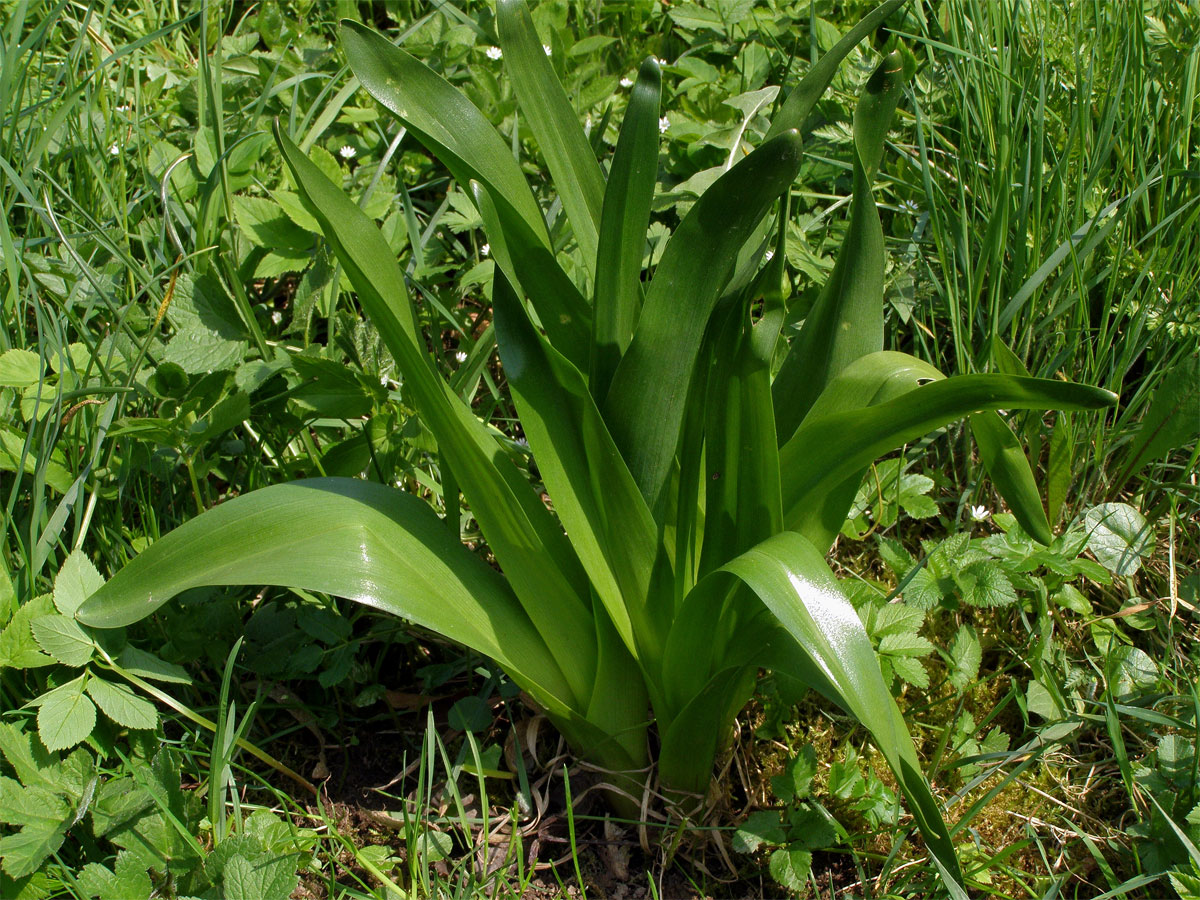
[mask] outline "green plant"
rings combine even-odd
[[[521,2],[504,0],[496,11],[504,63],[562,201],[547,220],[506,143],[465,96],[417,60],[362,26],[344,24],[342,41],[358,80],[451,170],[485,225],[496,266],[492,299],[504,370],[554,512],[434,366],[392,248],[365,214],[277,127],[275,137],[308,212],[316,219],[401,373],[403,397],[435,439],[445,483],[459,485],[504,576],[460,543],[457,488],[446,491],[446,522],[419,498],[380,484],[344,479],[315,479],[270,487],[224,503],[155,542],[93,595],[77,613],[86,626],[114,627],[136,622],[188,587],[207,584],[279,584],[341,595],[432,628],[495,659],[586,757],[612,771],[628,812],[651,758],[648,728],[654,710],[658,779],[677,800],[705,791],[729,724],[747,700],[760,666],[787,672],[830,698],[870,729],[951,891],[963,897],[953,846],[866,631],[823,560],[872,460],[954,419],[970,415],[982,457],[1022,524],[1047,543],[1052,538],[1028,463],[996,408],[1095,408],[1113,403],[1113,394],[1084,386],[1003,374],[949,378],[914,357],[883,350],[883,239],[871,185],[901,88],[899,57],[888,56],[869,79],[854,120],[854,188],[847,238],[825,288],[790,346],[779,340],[787,312],[782,282],[790,193],[802,159],[799,131],[843,56],[902,3],[892,0],[869,15],[816,64],[780,105],[763,143],[738,161],[735,154],[676,226],[648,282],[641,269],[657,171],[661,76],[655,60],[642,65],[606,178]]]

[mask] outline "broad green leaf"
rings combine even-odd
[[[497,334],[502,359],[525,433],[553,503],[609,616],[629,651],[640,659],[644,651],[660,658],[666,631],[647,606],[655,557],[656,537],[654,521],[614,443],[580,373],[535,331],[502,275],[496,279],[493,296]]]
[[[783,843],[786,838],[779,812],[768,810],[752,812],[743,824],[736,829],[731,840],[734,851],[740,853],[754,853],[762,844],[775,845]]]
[[[1046,476],[1046,486],[1048,519],[1052,526],[1059,522],[1074,475],[1073,459],[1074,439],[1071,417],[1068,413],[1058,413],[1050,440]]]
[[[586,270],[593,271],[597,257],[598,231],[605,188],[603,176],[576,112],[571,105],[535,30],[524,0],[499,0],[496,9],[496,21],[505,67],[509,74],[521,109],[546,162],[578,242]]]
[[[805,76],[788,94],[773,121],[767,137],[772,138],[789,129],[803,129],[815,105],[827,89],[844,57],[866,37],[876,31],[891,14],[906,4],[910,0],[888,0],[863,18],[852,28],[807,72]]]
[[[75,745],[85,739],[91,732],[95,724],[96,714],[95,706],[85,695],[86,675],[82,675],[38,698],[39,708],[37,719],[39,736],[47,749],[53,752]]]
[[[157,726],[158,716],[153,704],[135,695],[128,687],[93,676],[88,680],[87,693],[105,715],[118,724],[130,729],[151,730]]]
[[[1119,576],[1133,575],[1141,566],[1142,558],[1148,558],[1153,552],[1155,540],[1154,528],[1136,509],[1125,503],[1113,502],[1100,504],[1090,508],[1084,513],[1084,521],[1088,531],[1088,547],[1095,555],[1097,560],[1111,572]]]
[[[80,550],[74,550],[68,556],[56,577],[53,595],[55,607],[65,616],[72,616],[85,599],[101,586],[104,582],[92,563]]]
[[[412,310],[398,266],[380,232],[345,194],[322,175],[277,128],[276,138],[303,195],[359,294],[359,299],[403,373],[408,400],[420,411],[422,423],[433,433],[493,551],[513,587],[578,698],[588,698],[595,649],[585,573],[557,523],[515,465],[507,459],[489,430],[434,369],[431,359],[419,341]]]
[[[770,363],[776,335],[751,328],[749,309],[737,302],[721,317],[714,317],[715,332],[713,359],[707,374],[705,444],[704,448],[706,500],[704,533],[699,572],[701,577],[782,528],[782,502],[779,461],[770,386]],[[686,448],[684,453],[699,452],[699,448]]]
[[[614,373],[633,335],[641,305],[641,269],[658,168],[659,133],[658,128],[661,94],[661,74],[657,63],[652,56],[642,63],[637,81],[632,90],[611,165],[605,190],[598,241],[593,311],[593,341],[590,384],[593,395],[600,398],[607,394]]]
[[[45,748],[32,732],[24,731],[7,722],[0,722],[0,751],[22,783],[27,786],[44,785],[53,788],[57,786],[57,773],[59,758],[56,754],[48,753]]]
[[[938,806],[922,773],[907,727],[883,679],[871,643],[856,612],[843,595],[818,550],[796,533],[782,532],[735,559],[724,570],[748,584],[800,647],[821,675],[821,688],[834,691],[837,701],[868,729],[892,770],[936,862],[953,893],[963,897],[957,858]],[[805,681],[806,668],[788,672]]]
[[[92,657],[95,650],[94,642],[75,620],[63,615],[53,614],[33,619],[31,626],[34,637],[43,650],[65,665],[77,667],[85,665]]]
[[[511,151],[485,116],[458,90],[423,63],[361,24],[345,21],[339,34],[353,73],[372,96],[401,120],[413,135],[444,163],[460,184],[467,185],[472,179],[484,184],[492,196],[502,198],[521,216],[539,241],[550,246],[543,217]]]
[[[501,577],[456,541],[433,511],[418,498],[381,485],[348,479],[313,479],[268,487],[221,504],[156,541],[113,577],[79,609],[78,618],[95,627],[119,627],[142,619],[181,591],[200,585],[241,584],[297,587],[341,596],[430,628],[495,659],[555,714],[574,697],[553,657]]]
[[[882,229],[873,196],[872,180],[881,158],[888,128],[901,93],[904,71],[898,52],[885,57],[865,87],[854,116],[854,187],[848,228],[833,270],[777,374],[773,389],[779,444],[790,438],[827,385],[846,367],[860,357],[883,349],[883,288],[884,246]]]
[[[500,267],[513,283],[519,285],[527,296],[552,345],[578,368],[586,368],[591,352],[591,311],[585,298],[563,270],[551,252],[533,239],[523,221],[504,204],[497,204],[478,181],[470,184],[472,198],[479,212],[492,245],[492,254]]]
[[[1020,442],[997,412],[972,413],[969,419],[980,457],[994,485],[1007,502],[1021,527],[1040,543],[1049,544],[1054,539],[1050,524],[1044,509],[1033,473]]]
[[[602,410],[617,443],[652,511],[657,514],[679,440],[690,386],[706,325],[733,271],[739,250],[779,195],[791,185],[801,161],[799,136],[788,132],[763,145],[722,176],[697,201],[672,236],[652,280],[633,340],[617,369]]]
[[[943,425],[982,409],[1092,409],[1112,405],[1117,398],[1110,391],[1048,379],[1023,378],[994,375],[966,375],[928,383],[886,402],[863,409],[810,416],[781,450],[785,525],[818,536],[836,534],[845,516],[845,508],[837,515],[824,504],[824,498],[875,459]]]

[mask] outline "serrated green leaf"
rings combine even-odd
[[[1119,576],[1131,576],[1139,570],[1143,558],[1147,558],[1153,553],[1155,538],[1153,528],[1137,510],[1125,503],[1114,502],[1100,504],[1087,510],[1084,515],[1084,520],[1089,532],[1087,545],[1099,562],[1112,573]]]
[[[23,348],[15,348],[0,354],[0,387],[13,387],[22,388],[37,384],[41,378],[42,367],[40,359],[37,353]]]
[[[42,784],[52,786],[56,783],[56,771],[59,759],[56,755],[50,754],[32,732],[26,732],[9,723],[0,722],[0,752],[12,767],[21,783],[27,786]]]
[[[19,827],[27,826],[43,830],[56,828],[69,819],[71,807],[60,793],[49,786],[41,784],[25,786],[10,778],[0,776],[0,796],[4,797],[0,808],[0,822]]]
[[[233,856],[224,863],[222,883],[225,896],[251,898],[258,900],[287,900],[297,885],[296,860],[287,856],[277,857],[272,854],[248,858],[244,856]]]
[[[734,831],[731,845],[736,853],[754,853],[762,844],[775,845],[782,843],[786,838],[778,812],[764,810],[751,813],[745,822]]]
[[[17,833],[0,838],[0,858],[5,872],[16,880],[34,873],[49,856],[60,848],[65,838],[65,825],[55,828],[26,827]]]
[[[925,622],[925,610],[903,603],[877,604],[874,612],[871,634],[878,638],[905,633],[916,634]]]
[[[950,649],[951,665],[949,682],[962,691],[977,680],[982,657],[982,649],[978,636],[973,627],[965,624],[959,627]]]
[[[140,730],[153,730],[157,725],[157,712],[153,704],[135,695],[128,687],[93,676],[87,682],[87,693],[107,716],[118,724],[128,728]]]
[[[1006,606],[1016,602],[1017,598],[1016,592],[1007,576],[994,561],[984,560],[967,565],[952,576],[962,594],[963,601],[971,606],[986,607],[995,607]]]
[[[78,608],[88,597],[102,586],[104,581],[88,558],[79,550],[74,550],[67,556],[56,578],[53,593],[54,605],[64,616],[73,616]]]
[[[933,651],[933,644],[927,639],[921,635],[909,632],[886,634],[879,643],[879,652],[899,656],[918,657],[927,655]]]
[[[39,738],[48,750],[54,751],[73,746],[88,737],[94,728],[96,716],[95,706],[85,694],[86,674],[64,684],[38,699],[40,705],[37,717]]]
[[[33,635],[30,622],[36,618],[54,613],[54,605],[49,594],[33,598],[18,609],[0,633],[0,668],[7,667],[22,669],[29,669],[54,664],[55,660],[41,650]]]
[[[930,679],[927,671],[919,659],[909,656],[903,656],[895,655],[886,657],[896,675],[906,682],[922,689],[927,689],[930,685]]]
[[[31,630],[40,647],[60,662],[68,666],[79,667],[90,661],[95,650],[95,645],[93,640],[74,619],[63,615],[53,614],[36,618],[31,623]]]
[[[790,847],[776,849],[771,855],[769,865],[770,872],[775,881],[792,891],[799,891],[804,889],[811,871],[812,855],[809,850]]]

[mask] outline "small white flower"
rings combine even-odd
[[[339,154],[343,159],[348,160],[352,159],[356,155],[356,151],[351,145],[344,145],[339,149]]]
[[[490,243],[484,243],[480,249],[481,256],[487,257],[490,253]]]
[[[666,115],[660,118],[658,124],[660,133],[665,133],[669,128],[671,123]]]
[[[627,77],[625,77],[620,79],[620,86],[624,88],[630,88],[633,84],[633,80]]]
[[[550,56],[552,53],[552,49],[549,45],[543,44],[542,48],[546,56]]]
[[[767,249],[764,255],[764,262],[770,262],[773,258],[775,254],[775,249]]]
[[[118,155],[120,151],[118,146],[115,142],[109,147],[109,153],[114,156]]]
[[[919,212],[919,207],[915,200],[905,200],[900,205],[901,209],[911,214],[915,214]]]
[[[666,60],[662,58],[655,56],[654,59],[657,65],[660,67],[666,66],[667,64]]]
[[[276,310],[271,313],[270,319],[271,318],[272,323],[277,325],[281,323],[282,319],[282,314],[280,310]]]
[[[132,106],[128,105],[118,105],[115,109],[119,112],[129,112]]]
[[[457,363],[462,364],[466,362],[467,358],[467,353],[463,351],[457,351],[455,354],[455,359]]]
[[[485,53],[488,58],[493,60],[497,60],[501,59],[503,54],[501,48],[494,46],[490,46],[486,49]]]
[[[970,509],[970,515],[973,521],[978,522],[986,521],[990,516],[990,512],[984,505],[973,505]]]
[[[592,119],[590,114],[585,117],[585,130],[590,131],[592,124]]]

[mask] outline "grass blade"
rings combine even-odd
[[[995,486],[1007,503],[1023,529],[1040,543],[1049,544],[1054,539],[1050,523],[1042,503],[1034,475],[1019,440],[998,413],[989,411],[970,415],[969,421],[981,459]]]

